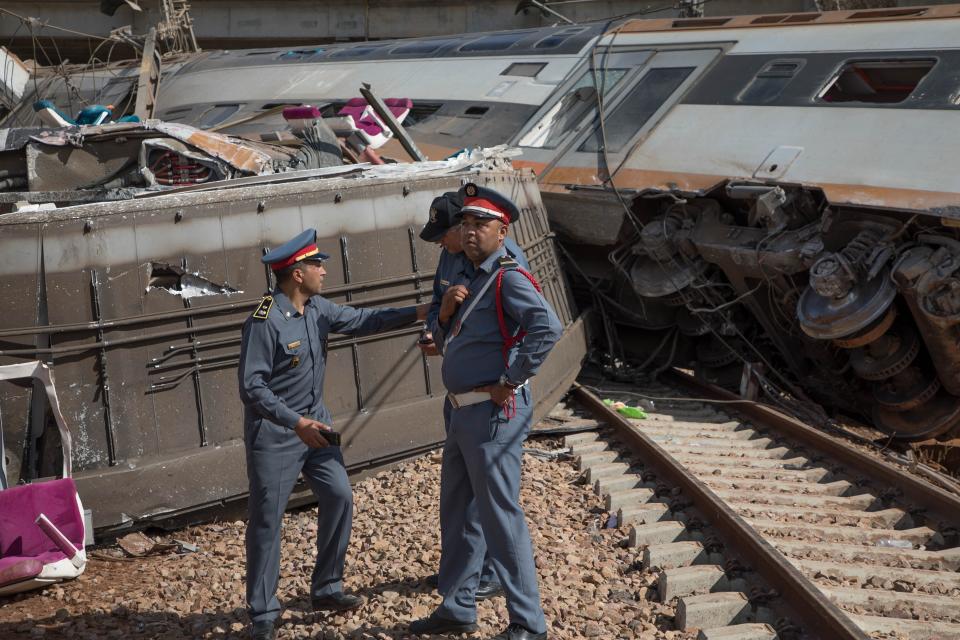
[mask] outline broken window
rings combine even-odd
[[[880,104],[894,104],[906,100],[936,64],[935,59],[901,59],[897,60],[876,60],[848,62],[840,72],[818,95],[819,100],[830,103],[854,102]]]
[[[603,149],[605,139],[607,152],[614,153],[621,151],[626,145],[644,126],[653,115],[679,87],[688,76],[694,71],[695,67],[679,67],[675,68],[652,68],[633,88],[620,104],[605,119],[603,132],[598,128],[578,149],[583,152],[596,152]]]
[[[595,74],[606,97],[627,73],[628,69],[605,69],[597,71],[589,70],[585,71],[574,85],[569,88],[567,92],[519,141],[519,146],[549,149],[555,149],[568,132],[581,122],[586,114],[597,106],[597,92],[594,84]]]
[[[190,273],[183,268],[165,263],[151,262],[148,289],[160,289],[172,294],[181,296],[186,299],[199,296],[229,294],[242,292],[225,284],[219,284],[202,277],[197,273]]]
[[[764,65],[754,78],[743,91],[739,98],[740,102],[750,104],[768,104],[774,101],[795,76],[803,64],[803,60],[775,60]]]

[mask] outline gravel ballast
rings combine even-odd
[[[163,537],[198,545],[198,552],[109,560],[110,548],[92,556],[84,575],[76,580],[0,601],[0,638],[249,638],[244,603],[244,522],[235,520],[192,527]],[[347,590],[366,596],[368,603],[361,609],[345,614],[314,614],[309,611],[308,584],[313,562],[316,508],[309,508],[285,514],[279,598],[285,607],[279,638],[408,638],[406,624],[430,613],[441,600],[422,580],[437,569],[440,553],[438,511],[440,454],[436,451],[365,479],[354,486],[355,507],[354,528],[347,559],[345,582]],[[636,550],[622,547],[623,531],[602,528],[607,519],[602,500],[577,481],[579,474],[570,462],[525,455],[521,499],[526,512],[536,555],[541,594],[552,639],[589,638],[692,638],[696,635],[673,630],[673,607],[655,602],[655,574],[638,569]],[[485,638],[499,633],[508,624],[503,597],[479,603],[479,632],[468,637]],[[554,438],[533,438],[526,446],[550,451],[560,445]]]

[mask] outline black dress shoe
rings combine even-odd
[[[547,632],[539,633],[535,633],[530,631],[521,625],[517,624],[510,624],[505,631],[490,640],[547,640]]]
[[[498,583],[481,581],[475,594],[475,599],[478,601],[485,600],[502,595],[504,592],[502,586]]]
[[[345,611],[354,609],[360,607],[365,601],[363,597],[346,594],[342,592],[338,592],[322,597],[314,597],[311,602],[313,611]]]
[[[502,595],[504,592],[502,587],[499,583],[491,582],[481,581],[475,595],[477,601],[484,600]],[[437,589],[439,585],[439,574],[431,574],[425,578],[425,583],[434,589]]]
[[[252,640],[276,640],[277,636],[277,632],[274,621],[269,621],[253,622],[251,629],[251,636]]]
[[[411,622],[409,626],[410,633],[418,635],[445,634],[452,634],[469,633],[477,630],[478,627],[476,623],[464,623],[432,615],[429,617]]]

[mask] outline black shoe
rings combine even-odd
[[[346,611],[358,608],[365,603],[365,599],[359,596],[345,594],[341,591],[327,596],[319,597],[314,597],[311,602],[313,611]]]
[[[547,632],[539,633],[535,633],[530,631],[521,625],[517,624],[510,624],[505,631],[490,640],[547,640]]]
[[[253,622],[251,629],[251,636],[252,640],[276,640],[277,636],[277,630],[274,621],[270,620],[270,621]]]
[[[478,630],[477,623],[466,623],[450,620],[433,615],[429,617],[411,622],[409,626],[410,633],[418,635],[445,634],[453,634],[468,633]]]
[[[480,601],[485,600],[499,596],[504,594],[502,586],[498,583],[481,581],[475,593],[475,600]]]
[[[425,578],[425,583],[429,586],[434,589],[438,588],[439,584],[439,574],[431,574]]]

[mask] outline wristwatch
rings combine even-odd
[[[508,379],[506,373],[502,373],[498,380],[498,384],[506,387],[512,389],[517,389],[520,385],[512,382]]]

